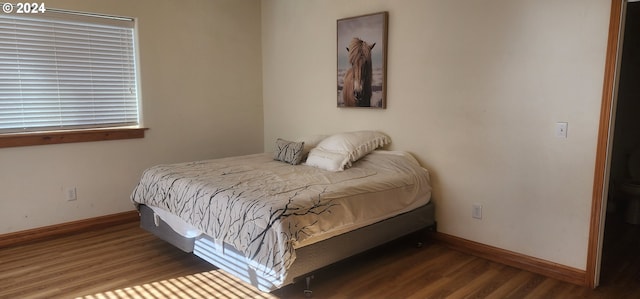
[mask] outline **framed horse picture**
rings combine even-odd
[[[388,11],[337,20],[337,107],[353,107],[386,108],[386,64]]]

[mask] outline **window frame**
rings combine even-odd
[[[8,133],[0,134],[0,148],[16,147],[53,144],[71,143],[115,140],[141,138],[145,138],[145,132],[149,128],[137,127],[130,127],[126,128],[120,127],[114,127],[112,128],[88,129],[78,129],[54,131],[29,132],[21,133]]]
[[[6,132],[0,133],[0,148],[56,144],[99,141],[144,138],[147,128],[142,125],[142,107],[139,70],[139,56],[137,32],[137,24],[134,18],[114,16],[65,10],[47,8],[47,12],[51,11],[60,14],[69,14],[70,18],[74,18],[74,16],[85,16],[119,19],[129,19],[134,22],[133,27],[134,63],[136,90],[136,99],[138,108],[137,117],[138,121],[137,125],[121,126],[101,126],[97,123],[95,127],[83,128],[55,129],[47,130],[49,129],[19,132]]]

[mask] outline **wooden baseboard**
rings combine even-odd
[[[434,234],[435,238],[453,249],[496,262],[532,272],[556,279],[582,286],[588,286],[586,279],[586,271],[562,265],[548,261],[483,244],[442,233],[438,232]]]
[[[138,211],[129,211],[120,213],[70,222],[49,226],[0,235],[0,248],[28,243],[41,240],[68,234],[77,233],[106,227],[139,221],[139,216]]]

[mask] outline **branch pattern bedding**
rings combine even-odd
[[[259,275],[269,278],[277,285],[285,280],[287,270],[296,258],[295,249],[344,233],[411,210],[429,202],[431,190],[428,172],[408,153],[392,151],[375,151],[360,159],[344,171],[333,172],[306,165],[293,165],[274,160],[272,154],[258,154],[203,161],[156,166],[146,170],[131,196],[134,203],[147,205],[167,211],[196,228],[219,244],[230,244],[244,255]]]

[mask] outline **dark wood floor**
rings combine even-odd
[[[271,294],[261,293],[203,262],[193,255],[184,253],[140,229],[134,223],[30,244],[0,249],[0,298],[118,298],[303,298],[304,283],[300,283],[288,286]],[[640,272],[638,227],[615,223],[617,227],[608,237],[601,288],[591,290],[485,260],[449,249],[441,244],[429,241],[421,248],[415,248],[413,239],[407,238],[388,244],[317,273],[312,283],[313,298],[640,298]]]

